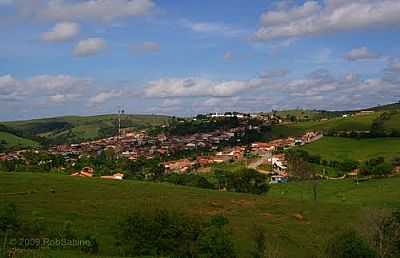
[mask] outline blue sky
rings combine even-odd
[[[241,0],[222,1],[92,0],[0,0],[0,108],[0,119],[7,120],[59,115],[113,113],[121,103],[128,113],[151,113],[181,115],[232,110],[248,112],[266,111],[299,107],[336,110],[358,108],[398,101],[400,97],[400,28],[400,0],[363,0],[281,1]]]

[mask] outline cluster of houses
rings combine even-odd
[[[79,171],[72,174],[71,175],[71,176],[78,177],[87,177],[89,178],[94,177],[94,173],[95,171],[93,168],[89,167],[84,167]],[[116,173],[110,176],[100,176],[100,178],[106,179],[119,180],[123,180],[125,175],[122,173]]]
[[[284,183],[288,181],[287,164],[284,154],[276,151],[278,150],[293,147],[297,145],[303,145],[320,139],[323,135],[318,132],[309,132],[298,138],[293,138],[291,137],[283,139],[278,139],[268,142],[256,142],[250,145],[250,150],[244,146],[238,146],[231,148],[227,148],[223,151],[221,151],[209,156],[199,156],[195,159],[183,159],[165,162],[164,166],[167,173],[186,173],[190,171],[197,171],[198,168],[207,167],[213,164],[235,161],[242,161],[246,159],[245,154],[249,151],[253,154],[262,157],[268,155],[268,158],[264,160],[260,165],[264,163],[269,165],[272,169],[269,171],[261,171],[270,175],[271,175],[271,183]]]
[[[190,171],[200,171],[199,168],[206,168],[214,164],[244,160],[247,159],[246,155],[250,153],[256,156],[263,156],[270,153],[272,156],[264,161],[271,166],[272,171],[268,171],[273,175],[273,181],[279,182],[284,181],[287,176],[284,156],[280,155],[272,155],[281,149],[312,142],[323,136],[317,132],[308,132],[300,137],[279,139],[268,142],[256,142],[248,146],[241,146],[239,141],[237,146],[220,149],[221,143],[230,141],[238,135],[242,134],[248,129],[255,129],[242,122],[240,126],[233,128],[221,129],[206,133],[196,133],[182,136],[174,135],[167,135],[163,133],[156,135],[150,135],[145,131],[127,132],[117,136],[74,144],[64,144],[52,146],[48,149],[48,153],[63,156],[66,162],[73,164],[79,159],[88,155],[99,155],[107,150],[111,150],[114,155],[132,160],[136,160],[140,158],[151,159],[158,156],[169,156],[179,151],[197,149],[201,148],[210,150],[211,155],[205,156],[198,156],[192,159],[187,158],[178,160],[168,161],[163,164],[166,172],[186,173]],[[216,113],[207,115],[212,118],[219,117],[226,117],[251,118],[251,115],[239,113],[230,113],[220,114]],[[4,154],[0,154],[0,160],[17,159],[23,159],[22,151]],[[87,167],[80,171],[73,173],[72,176],[87,177],[94,177],[94,169]],[[111,176],[102,177],[108,179],[116,179],[120,180],[124,178],[123,173],[117,173]],[[267,114],[266,120],[270,121],[274,119],[273,114]]]

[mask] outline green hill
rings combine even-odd
[[[239,257],[248,257],[252,248],[252,229],[254,225],[266,227],[268,248],[278,250],[281,257],[323,257],[322,252],[328,240],[336,233],[361,222],[364,209],[368,207],[399,207],[400,201],[399,178],[395,178],[365,182],[358,186],[347,180],[338,182],[324,181],[319,187],[320,200],[316,202],[312,201],[312,193],[310,185],[306,183],[295,183],[285,186],[273,186],[271,191],[263,196],[259,196],[175,186],[167,184],[132,181],[111,181],[42,174],[16,173],[0,173],[0,203],[12,202],[17,205],[20,218],[29,222],[34,214],[38,214],[45,219],[46,225],[53,230],[61,230],[65,221],[71,221],[74,229],[80,236],[91,232],[98,239],[100,247],[100,255],[107,256],[118,255],[118,249],[115,245],[114,236],[116,225],[120,219],[136,210],[164,208],[206,218],[221,213],[228,217]],[[51,257],[74,257],[71,255],[62,255],[63,251]],[[304,219],[296,219],[296,214],[302,214]]]
[[[24,148],[31,147],[35,147],[39,146],[39,143],[25,138],[19,137],[13,134],[6,132],[1,132],[0,130],[0,142],[6,149],[18,147]]]
[[[16,136],[27,141],[50,143],[54,144],[61,143],[69,143],[76,142],[103,137],[108,137],[117,133],[117,115],[99,115],[97,116],[70,116],[19,121],[6,122],[0,123],[0,131]],[[142,129],[152,126],[166,124],[170,117],[165,116],[151,115],[123,115],[121,118],[121,124],[122,128]]]
[[[346,159],[358,160],[363,161],[381,156],[389,161],[395,157],[400,157],[400,138],[388,138],[354,139],[350,138],[334,137],[325,137],[315,142],[302,146],[301,148],[312,154],[321,155],[322,159],[331,160],[337,160],[342,161]]]
[[[344,118],[342,117],[338,117],[330,119],[323,120],[311,121],[298,122],[281,125],[274,126],[272,132],[274,137],[278,137],[297,136],[303,134],[308,131],[334,131],[338,132],[343,131],[369,131],[375,119],[377,119],[381,114],[381,112],[375,112],[375,113],[364,115],[352,116]]]

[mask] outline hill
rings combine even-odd
[[[281,137],[294,136],[301,135],[308,131],[314,131],[314,130],[327,132],[354,131],[370,131],[373,123],[382,113],[380,112],[375,112],[375,113],[363,115],[344,117],[337,117],[324,120],[323,118],[322,120],[297,122],[274,126],[272,133],[274,137]]]
[[[389,161],[395,157],[400,157],[400,138],[389,138],[391,137],[383,138],[357,139],[337,137],[325,137],[315,142],[299,147],[315,155],[320,155],[322,159],[344,161],[342,160],[349,159],[363,161],[373,158],[382,157]]]
[[[57,144],[58,143],[69,143],[111,136],[117,134],[117,126],[118,115],[99,115],[97,116],[70,116],[19,121],[6,122],[0,123],[0,132],[6,132],[27,141],[36,142]],[[150,115],[123,115],[121,118],[121,124],[122,128],[142,129],[167,123],[170,118],[166,116]]]
[[[75,231],[82,235],[89,232],[95,235],[100,244],[100,255],[107,256],[118,255],[118,249],[115,245],[114,234],[116,225],[120,219],[136,210],[164,208],[206,218],[221,213],[228,217],[239,257],[248,257],[252,247],[252,229],[254,225],[266,227],[268,248],[279,250],[280,257],[323,257],[322,252],[328,240],[336,233],[361,222],[365,207],[398,207],[400,203],[399,177],[367,182],[357,185],[348,180],[337,182],[328,181],[322,182],[319,188],[320,201],[312,202],[311,187],[306,183],[295,183],[285,186],[274,186],[268,195],[261,196],[224,192],[176,186],[167,184],[130,181],[111,181],[42,174],[16,173],[0,173],[0,203],[11,202],[17,204],[19,215],[26,221],[32,220],[35,213],[41,215],[50,229],[61,229],[65,221],[71,221]],[[51,257],[80,257],[66,254],[61,251]],[[303,220],[296,219],[296,214],[302,214]],[[379,196],[375,193],[379,188]]]
[[[0,130],[0,142],[3,148],[7,149],[12,148],[21,147],[19,148],[35,147],[39,146],[39,143],[32,140],[20,137],[8,132],[1,132]]]

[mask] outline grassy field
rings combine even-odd
[[[385,130],[390,131],[395,130],[399,131],[400,129],[400,113],[394,114],[396,115],[391,116],[390,120],[384,122],[384,126]]]
[[[379,156],[385,157],[389,162],[394,157],[400,156],[400,138],[383,138],[361,139],[356,139],[336,137],[325,137],[315,142],[301,147],[299,147],[313,154],[321,155],[322,159],[331,160],[342,160],[349,159],[362,161]]]
[[[14,202],[22,219],[29,222],[34,212],[45,218],[49,227],[54,230],[60,230],[65,221],[72,221],[75,229],[81,236],[89,232],[95,234],[99,242],[101,255],[119,255],[114,243],[113,232],[118,221],[135,210],[164,208],[189,214],[193,216],[208,217],[214,214],[222,213],[230,219],[230,227],[233,233],[239,257],[248,257],[252,246],[252,226],[265,227],[270,248],[278,248],[281,257],[323,257],[322,252],[327,242],[333,235],[341,230],[358,225],[362,220],[362,215],[366,207],[400,207],[400,191],[398,187],[400,178],[393,178],[366,182],[355,186],[351,181],[323,182],[319,187],[320,198],[318,202],[311,201],[311,186],[306,183],[295,183],[273,186],[268,194],[261,196],[223,192],[162,184],[131,181],[120,182],[41,174],[17,173],[0,173],[0,203]],[[295,214],[303,214],[304,220],[295,219]]]
[[[7,148],[11,148],[16,146],[27,147],[37,147],[39,144],[36,142],[28,139],[22,138],[7,132],[0,132],[0,141],[4,141],[7,143],[6,146]]]
[[[95,139],[101,137],[100,130],[115,128],[117,120],[117,115],[100,115],[96,116],[70,116],[51,118],[37,119],[21,121],[4,122],[0,124],[5,126],[15,131],[23,133],[25,138],[30,138],[34,139],[35,136],[43,137],[56,142],[65,142],[68,140],[75,142],[81,140]],[[134,129],[144,129],[153,126],[161,125],[166,123],[170,118],[166,116],[150,115],[123,115],[121,119],[122,127],[126,127]]]
[[[328,130],[331,131],[367,131],[371,129],[371,126],[374,120],[380,116],[381,112],[376,112],[372,114],[363,115],[345,118],[340,117],[326,120],[316,121],[311,121],[292,123],[284,125],[280,125],[273,127],[273,136],[278,137],[296,136],[303,134],[308,131],[315,131],[313,130],[322,131]]]

